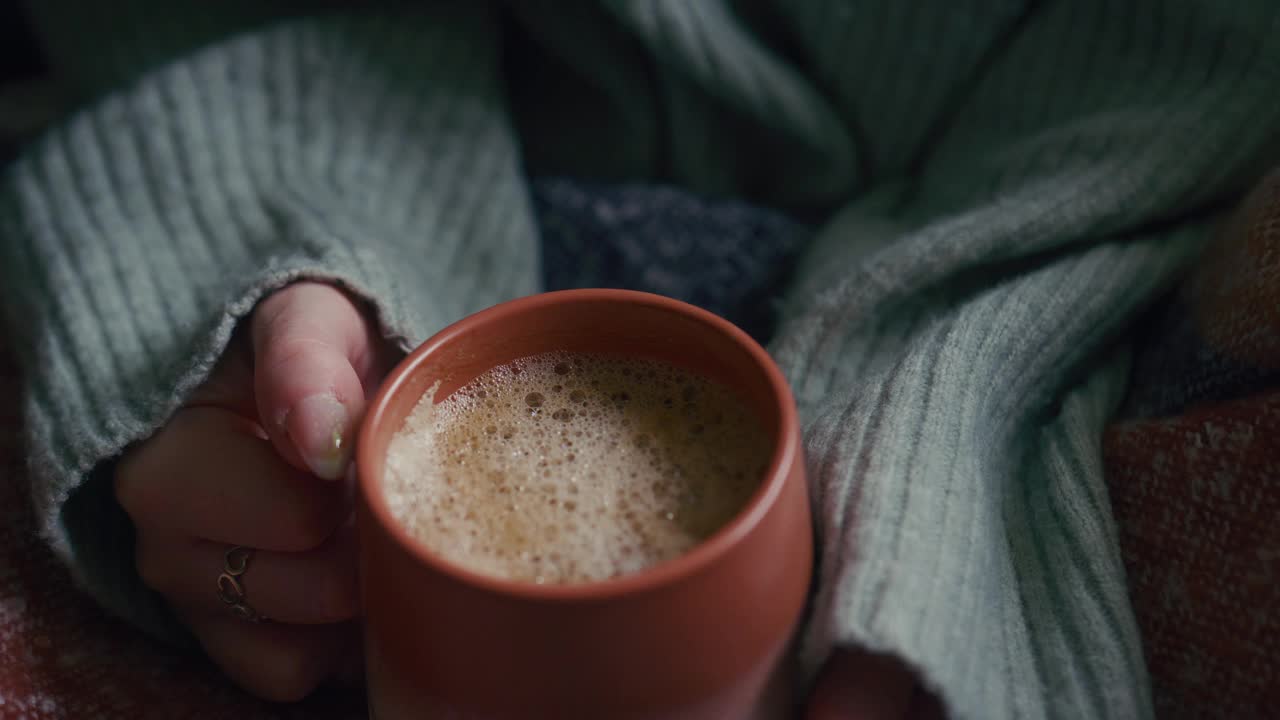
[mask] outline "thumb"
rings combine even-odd
[[[372,362],[375,337],[367,320],[348,295],[332,286],[301,281],[272,294],[255,309],[251,325],[254,356],[254,389],[260,420],[279,453],[292,464],[331,481],[341,478],[352,455],[357,423],[363,412],[365,399],[361,378],[370,370],[365,366]]]

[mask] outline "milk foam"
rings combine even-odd
[[[392,514],[423,544],[455,563],[482,574],[539,583],[589,582],[627,574],[684,554],[734,517],[758,486],[773,448],[759,421],[730,390],[685,370],[654,361],[552,352],[493,368],[436,405],[428,391],[390,443],[383,484]]]

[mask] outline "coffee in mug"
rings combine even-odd
[[[690,370],[656,360],[552,351],[492,368],[437,404],[428,390],[389,445],[383,486],[392,513],[416,539],[442,557],[470,570],[499,578],[540,584],[593,582],[636,572],[686,553],[727,523],[745,506],[766,471],[772,445],[760,420],[730,389]]]
[[[445,328],[414,350],[392,371],[369,404],[357,444],[357,502],[366,671],[371,716],[383,720],[456,717],[496,720],[563,718],[710,720],[782,717],[792,669],[787,650],[804,608],[811,576],[812,532],[798,417],[786,380],[763,348],[722,318],[672,299],[622,290],[596,289],[555,292],[522,298],[475,313]],[[391,451],[405,428],[421,430],[429,412],[428,433]],[[416,534],[424,525],[440,537]]]

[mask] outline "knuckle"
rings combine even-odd
[[[253,312],[252,323],[256,329],[271,329],[280,321],[282,317],[286,317],[292,305],[292,300],[300,284],[294,283],[269,294],[259,302]]]
[[[314,287],[296,283],[273,294],[261,302],[253,316],[254,329],[265,338],[275,339],[290,336],[306,330],[317,316],[323,316],[325,307],[322,297],[318,297]]]
[[[312,366],[323,363],[328,363],[341,356],[337,349],[324,339],[311,335],[297,334],[280,340],[270,345],[261,361],[262,368],[269,373],[290,372],[301,366]]]
[[[171,499],[172,485],[170,481],[176,457],[181,457],[193,437],[197,436],[198,426],[194,424],[195,417],[191,408],[181,408],[151,436],[127,448],[117,460],[113,472],[113,488],[116,500],[137,524],[147,524],[145,520],[164,512]]]
[[[343,329],[352,321],[360,321],[360,314],[341,291],[327,284],[305,283],[292,284],[261,301],[253,316],[252,329],[257,366],[273,370],[302,361],[311,362],[329,357],[345,357],[345,349],[349,341]]]

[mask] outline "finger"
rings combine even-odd
[[[305,472],[289,466],[277,455],[270,442],[257,435],[257,426],[229,411],[210,407],[183,408],[152,438],[126,455],[116,468],[116,497],[140,531],[159,530],[174,535],[201,538],[230,545],[238,544],[279,552],[299,552],[313,549],[325,541],[348,516],[347,489],[341,484],[319,485]]]
[[[255,695],[275,702],[293,702],[303,698],[336,672],[346,655],[356,651],[353,645],[354,623],[319,625],[289,625],[271,622],[251,623],[233,617],[215,616],[190,617],[190,626],[210,658],[231,680]]]
[[[806,718],[810,720],[904,720],[910,705],[915,684],[912,672],[894,657],[857,651],[838,651],[827,663],[809,700]]]
[[[244,572],[239,578],[246,603],[259,614],[275,621],[294,624],[317,624],[338,622],[354,618],[358,610],[357,557],[353,525],[347,524],[317,549],[298,553],[254,551]],[[228,544],[177,538],[161,533],[139,533],[137,542],[138,572],[148,586],[166,596],[170,603],[188,613],[229,614],[230,610],[218,595],[218,578],[225,568]]]
[[[266,298],[254,311],[251,328],[254,357],[254,384],[260,419],[279,451],[289,460],[325,479],[336,480],[342,476],[354,446],[354,427],[364,409],[365,398],[361,374],[376,362],[377,337],[361,312],[347,295],[332,286],[304,281],[290,286]]]

